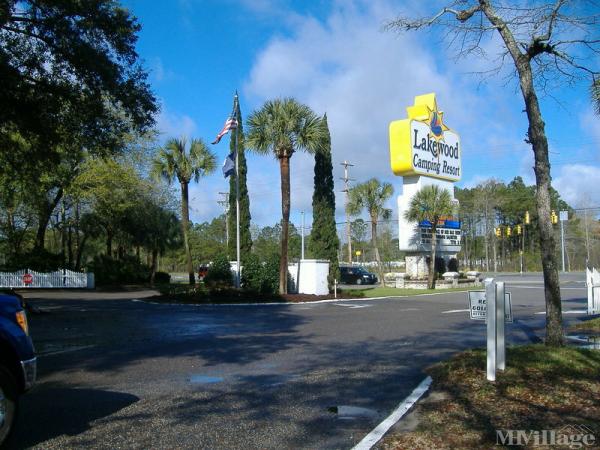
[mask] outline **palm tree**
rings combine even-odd
[[[429,289],[435,289],[435,260],[437,239],[436,234],[438,223],[442,216],[446,216],[452,214],[452,202],[450,194],[447,190],[435,185],[430,185],[422,188],[414,195],[410,202],[408,210],[405,213],[406,220],[419,223],[428,222],[431,224],[431,249],[429,265],[428,284]]]
[[[253,112],[248,119],[249,132],[246,137],[246,144],[255,151],[262,154],[272,153],[278,159],[280,167],[282,207],[282,224],[279,292],[283,294],[287,293],[287,275],[288,231],[290,207],[290,159],[295,150],[303,150],[313,153],[321,148],[324,144],[326,133],[322,118],[318,117],[309,107],[299,103],[295,99],[289,98],[268,101],[258,110]]]
[[[214,172],[216,165],[215,156],[200,139],[192,139],[188,150],[186,150],[187,143],[185,138],[178,139],[172,138],[167,141],[165,146],[159,150],[157,157],[153,161],[152,174],[157,178],[163,177],[170,185],[176,178],[180,184],[181,195],[182,219],[181,223],[190,284],[195,284],[195,279],[188,237],[189,223],[189,200],[188,187],[191,180],[198,182],[200,178]]]
[[[383,280],[383,276],[379,251],[377,243],[377,227],[379,218],[386,220],[391,217],[391,210],[384,206],[385,202],[393,195],[394,190],[392,185],[386,182],[382,183],[375,178],[373,178],[365,182],[357,185],[349,189],[348,212],[352,215],[359,215],[363,209],[366,209],[371,219],[371,240],[379,270],[380,280]]]

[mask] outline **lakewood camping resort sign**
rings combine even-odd
[[[391,166],[394,174],[402,176],[421,175],[451,181],[458,181],[461,177],[461,150],[459,136],[443,123],[443,112],[438,111],[434,93],[415,97],[415,104],[407,108],[408,118],[391,122],[389,130]]]
[[[457,217],[458,203],[454,198],[454,183],[461,179],[462,173],[461,159],[462,155],[462,148],[459,135],[446,125],[444,113],[438,109],[435,92],[416,96],[413,105],[406,108],[408,118],[392,121],[389,126],[390,161],[393,173],[402,177],[402,193],[398,196],[399,250],[415,254],[408,257],[424,259],[430,253],[432,242],[432,224],[428,222],[417,223],[408,221],[405,216],[414,195],[425,186],[434,185],[449,192],[453,205],[453,213],[446,217],[441,218],[436,227],[437,254],[446,259],[455,258],[461,247],[461,224]]]

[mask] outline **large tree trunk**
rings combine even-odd
[[[34,252],[38,252],[44,250],[45,246],[45,235],[52,214],[62,197],[63,193],[63,189],[59,188],[56,194],[52,200],[48,202],[47,200],[42,204],[38,210],[38,226],[34,246]]]
[[[77,271],[81,270],[81,265],[82,255],[88,237],[85,233],[83,237],[80,242],[79,244],[78,242],[77,248],[75,264],[75,270]]]
[[[550,189],[551,181],[547,139],[545,135],[544,124],[536,95],[533,89],[530,66],[521,78],[522,88],[525,100],[529,124],[528,136],[533,148],[535,159],[534,169],[536,177],[536,206],[539,219],[538,224],[542,257],[546,306],[546,345],[563,346],[562,312],[560,286],[556,256],[556,245],[550,217],[551,213],[551,206]]]
[[[435,268],[436,248],[437,242],[436,231],[437,231],[436,227],[432,222],[431,252],[430,257],[428,280],[428,289],[435,289]],[[437,223],[437,218],[436,221]]]
[[[488,0],[479,0],[481,9],[489,20],[498,30],[514,62],[518,72],[521,91],[524,99],[529,126],[528,131],[528,137],[533,149],[535,162],[534,169],[536,180],[536,203],[544,279],[546,310],[546,345],[559,346],[563,345],[563,338],[561,300],[556,254],[556,244],[552,230],[552,226],[550,218],[551,209],[550,194],[550,166],[548,152],[548,144],[545,132],[545,127],[534,86],[531,65],[532,54],[523,53],[507,24],[496,14]]]
[[[188,182],[181,182],[182,202],[182,229],[184,241],[184,247],[186,255],[186,261],[187,269],[189,277],[189,284],[194,286],[195,282],[195,276],[192,261],[191,253],[189,245],[189,238],[188,234],[189,226],[189,205]]]
[[[282,206],[282,219],[281,242],[280,274],[279,285],[279,294],[287,294],[288,257],[289,220],[290,210],[290,156],[284,156],[279,159],[280,163],[281,188]]]

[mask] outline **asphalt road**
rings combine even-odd
[[[12,443],[15,448],[208,448],[212,449],[293,448],[351,448],[402,401],[424,377],[423,368],[464,348],[485,345],[485,324],[469,320],[465,292],[379,300],[359,300],[311,304],[248,306],[192,306],[152,304],[140,299],[151,292],[115,293],[28,293],[31,302],[48,313],[30,317],[31,330],[39,355],[39,385],[22,399],[19,421]],[[543,287],[540,275],[502,276],[513,296],[514,323],[507,325],[508,343],[536,342],[543,338],[544,312]],[[563,307],[567,324],[585,317],[586,297],[583,273],[562,276]]]

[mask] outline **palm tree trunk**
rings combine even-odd
[[[379,280],[382,284],[384,281],[384,275],[379,252],[377,244],[377,217],[372,215],[371,216],[371,228],[372,246],[374,250],[378,273],[380,279]]]
[[[279,288],[279,294],[287,294],[288,254],[289,220],[290,210],[290,175],[289,156],[284,156],[279,159],[280,163],[281,188],[282,206],[282,220],[281,243],[280,271]]]
[[[436,225],[432,224],[431,250],[428,278],[428,289],[435,289],[435,267],[436,249],[437,243],[436,230],[437,232]]]
[[[189,284],[194,286],[195,282],[195,276],[192,263],[191,251],[190,251],[188,235],[189,225],[189,205],[188,182],[181,182],[182,204],[182,230],[184,242],[184,247],[186,255],[186,264],[189,277]]]
[[[155,248],[153,248],[151,254],[152,252],[151,272],[150,280],[150,284],[152,287],[154,286],[155,276],[157,268],[157,262],[158,250]]]

